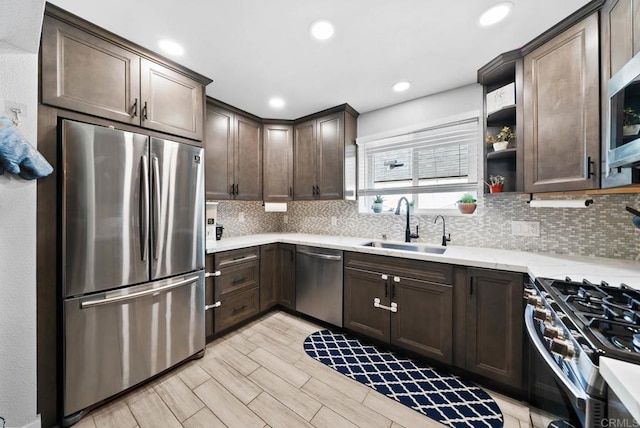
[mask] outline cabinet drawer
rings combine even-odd
[[[389,257],[357,253],[346,253],[346,262],[345,267],[376,272],[383,274],[393,275],[445,284],[452,284],[453,274],[453,269],[452,265],[441,263],[405,259],[397,257]]]
[[[222,297],[221,302],[221,306],[215,309],[215,332],[217,333],[226,329],[258,313],[259,313],[259,290],[257,287],[245,291]]]
[[[227,251],[216,254],[215,261],[215,269],[219,270],[223,268],[249,261],[258,260],[259,258],[259,247],[249,247],[249,248]]]
[[[221,274],[216,279],[216,289],[220,296],[227,294],[233,293],[258,286],[259,282],[259,263],[258,259],[253,261],[243,263],[226,268],[220,269]]]

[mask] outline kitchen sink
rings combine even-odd
[[[438,254],[442,254],[446,252],[446,248],[438,246],[432,246],[423,244],[403,243],[397,243],[374,241],[363,244],[363,246],[378,248],[392,249],[399,250],[412,251],[425,253]]]

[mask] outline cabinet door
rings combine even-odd
[[[205,305],[208,306],[214,305],[216,301],[215,286],[215,276],[210,276],[205,279]],[[208,340],[214,333],[214,314],[215,308],[205,309],[205,335]],[[205,269],[207,273],[213,273],[215,269],[214,266],[214,255],[212,254],[205,257]]]
[[[43,23],[41,72],[42,86],[42,103],[47,104],[135,125],[140,125],[140,57],[134,53],[111,44],[104,40],[45,15]]]
[[[141,62],[141,73],[140,77],[142,106],[141,113],[143,127],[181,136],[200,141],[203,139],[203,129],[204,89],[203,85],[189,78],[166,67],[143,58]]]
[[[259,303],[260,297],[258,288],[253,288],[244,291],[227,295],[221,297],[221,306],[216,308],[215,317],[215,334],[223,331],[259,313]]]
[[[315,199],[316,173],[316,120],[312,120],[294,126],[294,200],[306,200]]]
[[[391,314],[391,343],[420,354],[448,364],[452,364],[452,286],[444,285],[398,277],[392,277],[391,301],[397,303],[399,311]]]
[[[522,388],[523,354],[523,320],[524,306],[522,297],[523,293],[523,276],[519,274],[472,268],[467,268],[466,369],[507,385]]]
[[[608,82],[609,78],[618,72],[634,55],[634,36],[633,17],[634,11],[633,4],[635,0],[610,0],[606,2],[601,11],[602,41],[602,56],[604,65],[603,72],[603,82]]]
[[[274,306],[278,303],[278,291],[280,280],[280,270],[278,244],[268,244],[260,247],[260,312]]]
[[[279,256],[280,272],[279,297],[279,302],[281,305],[290,309],[295,309],[296,296],[295,295],[295,254],[296,250],[295,245],[287,244],[279,244]]]
[[[374,307],[374,299],[379,297],[381,305],[390,306],[389,289],[389,281],[378,273],[349,269],[344,269],[344,327],[351,330],[379,340],[389,342],[390,338],[390,311]]]
[[[342,199],[344,190],[344,113],[337,114],[317,119],[317,133],[316,137],[317,157],[316,176],[317,174],[317,198],[325,200]]]
[[[591,189],[599,187],[599,178],[597,171],[600,166],[599,105],[599,54],[598,19],[597,12],[524,57],[524,104],[525,192],[535,192]]]
[[[262,200],[262,124],[242,116],[236,115],[236,151],[234,160],[235,164],[235,180],[236,192],[235,199],[242,200]]]
[[[224,200],[232,198],[231,188],[233,181],[234,137],[234,117],[233,113],[208,103],[206,113],[205,146],[205,186],[207,199],[216,200]]]
[[[263,196],[265,201],[288,201],[293,199],[293,130],[292,126],[272,124],[267,124],[263,126],[264,148]]]

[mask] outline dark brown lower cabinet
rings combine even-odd
[[[205,279],[205,330],[206,338],[209,339],[214,333],[214,329],[215,291],[215,282],[214,277],[210,274],[214,272],[214,254],[206,255],[205,262],[205,272],[209,274]]]
[[[295,307],[296,296],[295,291],[295,259],[296,247],[292,244],[286,244],[280,243],[278,249],[278,258],[280,274],[278,296],[280,305],[293,310]]]
[[[466,316],[465,341],[466,352],[465,369],[491,379],[502,384],[518,388],[523,388],[523,313],[524,309],[523,290],[524,279],[522,274],[474,268],[467,268],[467,278],[464,316]]]
[[[260,312],[268,309],[278,304],[278,290],[280,281],[279,256],[278,243],[264,245],[260,247]]]
[[[216,308],[215,317],[215,333],[225,330],[246,319],[253,315],[258,314],[260,310],[259,306],[260,296],[258,287],[224,296],[220,298],[221,306]]]
[[[442,362],[452,363],[452,286],[387,274],[347,268],[344,275],[344,327],[373,338],[396,345],[400,347]]]

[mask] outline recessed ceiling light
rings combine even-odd
[[[182,46],[175,42],[167,39],[163,39],[158,42],[159,47],[166,53],[170,55],[174,55],[178,56],[184,54],[184,49]]]
[[[400,81],[402,82],[398,82],[393,85],[393,90],[397,92],[401,92],[407,90],[411,85],[411,83],[407,81]]]
[[[320,19],[313,22],[310,27],[310,32],[312,36],[316,39],[321,40],[326,40],[332,37],[334,33],[334,28],[333,24],[329,21],[324,19]]]
[[[479,20],[479,24],[484,27],[493,25],[501,21],[506,18],[513,6],[513,3],[509,2],[501,2],[491,7],[481,14]]]
[[[269,105],[274,108],[280,108],[284,107],[285,103],[285,102],[282,98],[276,97],[269,99]]]

